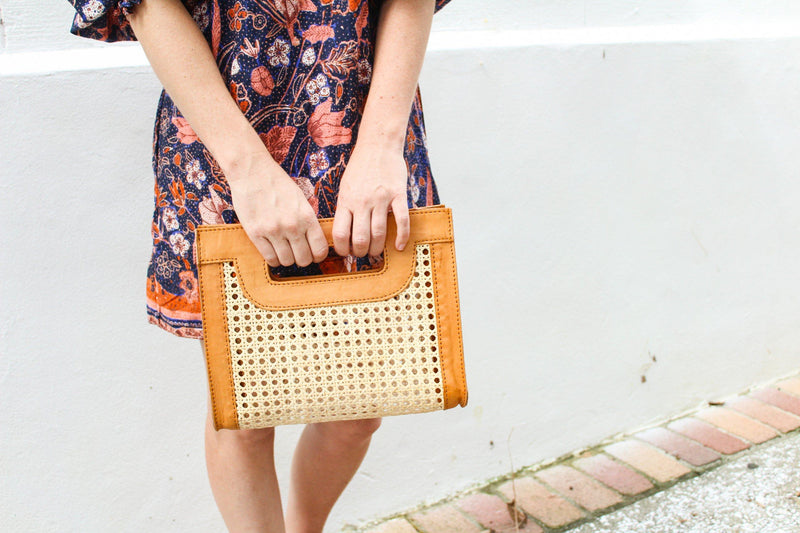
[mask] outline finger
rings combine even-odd
[[[371,209],[368,208],[357,211],[353,216],[353,226],[352,241],[353,255],[357,257],[362,257],[366,255],[369,249],[370,242],[371,220]]]
[[[317,220],[311,226],[307,232],[306,236],[310,247],[314,262],[320,263],[327,257],[329,250],[329,245],[325,234]]]
[[[388,210],[389,205],[377,206],[371,211],[371,240],[369,250],[370,256],[377,256],[381,254],[384,248],[386,238]]]
[[[334,248],[337,254],[343,257],[349,255],[350,251],[350,237],[352,218],[352,214],[346,207],[341,207],[336,210],[332,227],[332,236],[334,243]]]
[[[267,239],[263,238],[257,238],[253,243],[264,258],[269,266],[276,267],[280,265],[278,258],[273,246]]]
[[[304,235],[293,237],[289,240],[295,260],[296,264],[301,267],[308,266],[312,261],[313,257],[308,242]]]
[[[395,244],[397,250],[402,251],[405,247],[408,241],[410,234],[410,222],[409,211],[405,195],[399,195],[394,198],[392,202],[392,209],[397,229]]]
[[[289,266],[294,265],[295,261],[291,246],[288,240],[284,238],[277,238],[270,241],[279,259],[280,264],[284,266]]]

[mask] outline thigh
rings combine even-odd
[[[344,420],[314,423],[310,425],[316,429],[330,435],[333,438],[345,440],[359,440],[371,436],[381,425],[382,418],[379,417],[375,418],[371,418],[351,420]]]

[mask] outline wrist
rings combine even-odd
[[[232,135],[227,138],[214,154],[228,182],[233,183],[249,179],[253,176],[262,175],[273,176],[278,170],[282,170],[279,164],[275,161],[258,135],[248,124],[249,131],[245,131],[240,135]]]
[[[265,179],[270,180],[285,172],[280,165],[276,162],[263,144],[259,146],[246,147],[242,146],[239,150],[231,151],[225,163],[220,162],[220,167],[229,185],[235,186],[250,181],[256,180],[261,181]]]
[[[378,124],[371,123],[363,120],[359,129],[355,147],[365,147],[371,150],[385,150],[403,153],[406,137],[408,124],[407,119],[401,122],[399,121],[385,121]]]
[[[209,149],[213,152],[215,158],[223,170],[235,168],[242,159],[250,158],[267,150],[256,131],[244,115],[240,113],[236,118],[225,123],[218,124],[218,127],[214,133],[214,145],[208,144]]]

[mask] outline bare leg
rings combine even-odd
[[[286,532],[291,533],[321,533],[325,522],[333,506],[354,475],[367,452],[373,432],[380,426],[381,418],[367,419],[308,424],[304,429],[299,440],[293,457],[291,471],[291,484],[286,513]]]
[[[283,517],[280,492],[274,465],[274,428],[250,430],[214,430],[210,412],[206,420],[205,437],[206,461],[209,479],[214,498],[230,533],[285,533]]]

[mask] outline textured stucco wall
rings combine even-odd
[[[329,532],[442,496],[509,469],[509,449],[516,467],[549,458],[791,371],[800,366],[800,223],[797,146],[800,142],[800,6],[795,2],[651,1],[645,7],[636,2],[519,1],[493,4],[472,0],[455,0],[438,17],[421,83],[435,174],[443,202],[454,210],[470,405],[447,412],[385,419],[360,470],[333,511]],[[0,265],[0,427],[0,530],[14,531],[223,531],[205,476],[202,441],[206,384],[199,342],[172,337],[145,322],[144,285],[152,205],[151,132],[159,85],[136,44],[103,45],[69,36],[70,5],[1,0],[3,52],[0,56],[0,169],[3,261]],[[277,469],[285,491],[291,452],[301,427],[282,427],[276,442]]]

